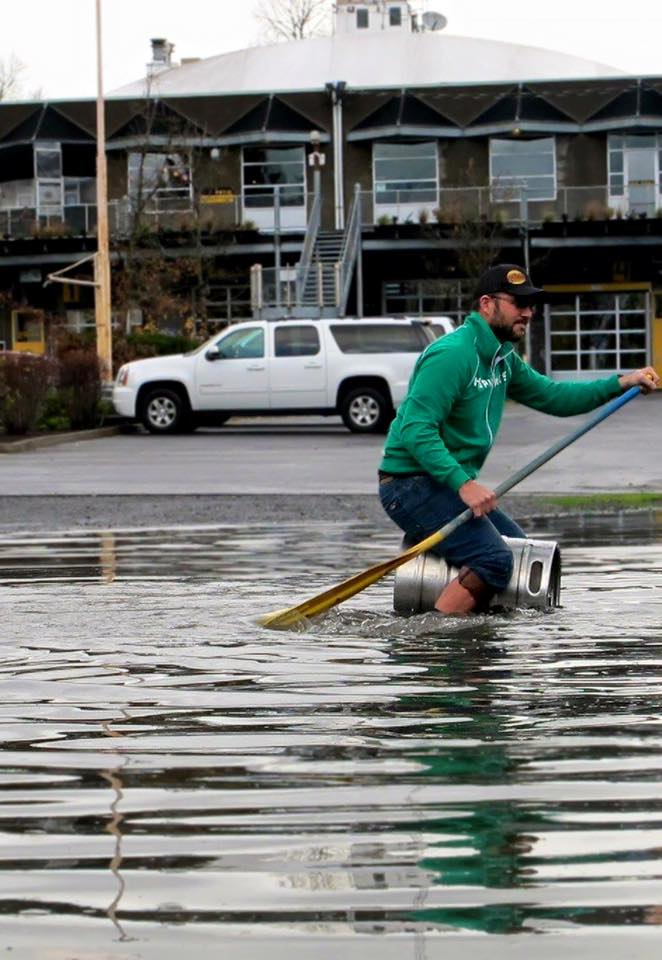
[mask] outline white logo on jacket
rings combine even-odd
[[[503,370],[500,374],[496,374],[489,378],[483,378],[475,376],[472,382],[473,386],[481,390],[492,387],[496,387],[501,383],[507,382],[507,371]]]

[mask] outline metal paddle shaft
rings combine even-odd
[[[450,535],[472,516],[472,510],[468,508],[437,531],[392,559],[372,566],[337,585],[296,606],[264,615],[258,620],[262,625],[273,628],[287,628],[305,619],[309,619],[326,611],[361,591],[411,559],[428,550]],[[494,492],[498,498],[502,496],[582,436],[640,393],[640,387],[632,387],[620,396],[609,402],[572,433],[556,442],[548,449],[497,486]]]

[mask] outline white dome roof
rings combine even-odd
[[[566,79],[582,79],[623,76],[624,72],[615,68],[555,51],[496,41],[455,36],[442,32],[409,33],[396,35],[380,32],[369,35],[339,35],[249,48],[170,68],[155,75],[150,82],[150,94],[159,96],[231,94],[323,90],[327,82],[345,81],[350,88],[359,89],[473,83],[490,83]],[[146,96],[146,80],[142,79],[113,91],[112,97]]]

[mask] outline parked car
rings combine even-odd
[[[366,433],[384,431],[403,397],[417,356],[439,333],[426,320],[377,318],[358,320],[315,320],[249,321],[233,325],[190,353],[138,360],[125,364],[118,372],[113,392],[114,409],[124,418],[139,419],[150,432],[158,434],[188,431],[203,423],[221,424],[232,416],[313,414],[330,415],[339,414],[350,431]]]

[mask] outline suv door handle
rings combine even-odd
[[[304,364],[304,368],[310,369],[311,368],[321,368],[322,366],[321,362],[319,362],[312,361]]]
[[[264,364],[250,364],[252,365],[247,365],[246,370],[249,371],[261,371],[265,369],[265,368]]]

